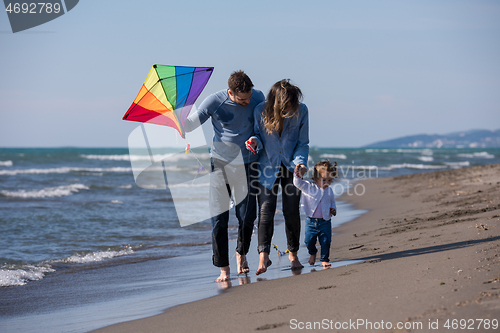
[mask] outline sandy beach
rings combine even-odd
[[[160,315],[118,324],[101,329],[96,332],[286,332],[300,329],[341,331],[430,332],[466,331],[493,332],[498,330],[500,315],[500,164],[388,178],[368,179],[360,182],[364,188],[363,195],[345,195],[342,199],[353,203],[356,208],[370,210],[366,214],[335,229],[330,255],[332,261],[361,260],[360,263],[323,270],[319,268],[311,273],[234,287],[216,296],[170,308]]]

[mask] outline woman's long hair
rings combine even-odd
[[[284,79],[275,83],[271,88],[268,94],[266,102],[266,106],[263,114],[262,121],[268,133],[272,134],[275,132],[282,133],[284,121],[285,118],[290,118],[298,114],[302,92],[297,86],[291,84],[288,79]]]

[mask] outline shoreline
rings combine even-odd
[[[210,245],[198,254],[122,264],[97,266],[91,269],[64,271],[48,274],[43,279],[20,286],[5,287],[2,294],[4,315],[0,321],[0,325],[5,332],[29,331],[46,332],[85,332],[130,320],[150,317],[161,313],[166,309],[185,303],[193,302],[228,292],[236,286],[293,276],[287,256],[279,257],[274,249],[270,254],[273,264],[265,274],[257,277],[255,273],[259,261],[257,251],[250,251],[248,256],[251,272],[246,276],[235,275],[235,254],[236,240],[230,240],[230,260],[233,270],[230,283],[214,283],[220,271],[212,265]],[[272,241],[282,250],[286,248],[286,240],[282,218],[278,212],[275,236]],[[343,212],[338,217],[337,223],[347,223],[360,213],[344,202],[339,202]],[[303,250],[298,252],[300,260],[306,264],[301,274],[307,274],[318,268],[307,265],[307,250]],[[332,266],[350,264],[350,262],[337,262]],[[257,240],[255,235],[251,244],[256,248]]]
[[[312,273],[253,283],[241,288],[233,288],[219,295],[169,308],[159,315],[102,328],[95,332],[158,332],[165,331],[188,332],[244,331],[267,330],[271,332],[287,332],[293,329],[306,328],[310,325],[330,325],[330,329],[340,329],[336,325],[355,321],[371,323],[372,327],[363,327],[362,331],[412,331],[436,329],[446,330],[445,324],[464,320],[477,326],[480,318],[492,324],[500,319],[500,264],[500,189],[500,164],[483,166],[361,181],[367,189],[363,196],[349,198],[350,203],[369,212],[334,229],[331,251],[332,262],[343,260],[363,260],[357,264],[316,271]],[[197,320],[192,320],[195,313]]]

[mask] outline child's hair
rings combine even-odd
[[[332,162],[335,164],[333,164],[327,159],[326,159],[319,162],[315,165],[313,175],[313,179],[316,179],[320,177],[320,172],[322,169],[326,170],[327,174],[328,175],[334,179],[337,175],[337,162]]]

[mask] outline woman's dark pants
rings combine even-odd
[[[271,189],[269,189],[259,184],[258,200],[259,204],[258,235],[258,251],[269,253],[271,246],[271,241],[274,229],[274,218],[276,210],[279,185],[281,182],[282,194],[282,208],[285,221],[285,231],[287,239],[287,247],[290,252],[297,252],[300,245],[299,241],[300,237],[300,212],[299,207],[301,192],[298,188],[293,185],[293,172],[290,171],[282,164],[276,180]]]

